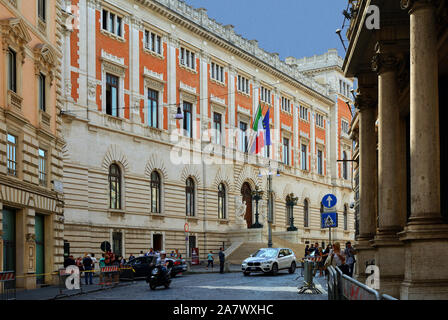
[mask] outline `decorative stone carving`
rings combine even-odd
[[[18,47],[21,58],[22,65],[25,61],[25,45],[31,41],[31,37],[23,20],[19,18],[7,18],[9,19],[0,20],[1,33],[2,37],[3,50],[6,51],[10,45]]]
[[[95,81],[89,81],[88,84],[88,99],[91,100],[96,100],[96,87],[97,85]],[[71,87],[70,90],[71,92]]]

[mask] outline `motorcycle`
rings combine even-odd
[[[171,277],[170,275],[173,264],[173,261],[168,261],[167,266],[165,270],[162,269],[164,269],[162,265],[156,265],[151,272],[151,274],[147,277],[146,282],[149,283],[149,286],[151,290],[155,290],[157,287],[161,286],[165,286],[166,289],[168,289],[170,285],[171,281]]]

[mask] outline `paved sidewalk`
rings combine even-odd
[[[62,295],[60,294],[60,290],[58,286],[53,286],[53,285],[31,290],[17,289],[16,294],[16,300],[51,300],[60,298],[65,297],[69,297],[84,294],[105,290],[110,290],[108,289],[114,288],[114,285],[108,286],[98,285],[99,279],[98,277],[94,277],[92,285],[85,285],[84,278],[81,279],[81,289],[77,290],[70,290],[66,289],[62,290]],[[128,286],[134,283],[133,281],[123,281],[118,284],[115,287],[118,287]]]

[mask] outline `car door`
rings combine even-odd
[[[145,275],[145,263],[146,257],[139,257],[135,259],[134,258],[132,265],[133,268],[135,272],[134,277],[144,277]]]
[[[285,250],[280,248],[278,256],[278,261],[279,269],[283,269],[286,268],[286,260],[287,258],[285,254]]]

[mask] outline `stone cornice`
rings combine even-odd
[[[332,104],[328,88],[318,83],[313,79],[304,75],[303,73],[281,61],[276,54],[266,52],[258,47],[257,41],[244,39],[244,38],[236,34],[231,26],[223,26],[207,16],[205,9],[196,9],[178,0],[135,0],[144,5],[173,22],[222,47],[230,52],[244,59],[255,66],[268,72],[295,87],[299,87],[307,93],[329,104]]]

